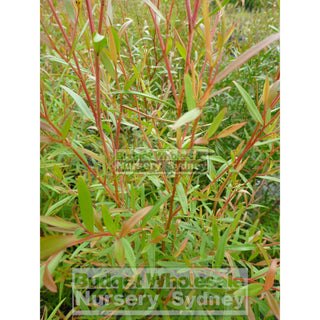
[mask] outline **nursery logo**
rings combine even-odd
[[[194,268],[146,268],[137,270],[128,268],[79,268],[73,269],[72,290],[72,302],[74,315],[89,316],[115,316],[130,315],[143,316],[167,315],[174,319],[180,316],[212,316],[217,315],[233,316],[246,315],[245,306],[245,296],[233,295],[235,291],[247,285],[248,274],[247,269],[230,268],[226,269]]]
[[[174,175],[178,165],[180,168],[180,173],[187,174],[207,174],[207,160],[209,153],[207,150],[192,148],[194,149],[153,149],[141,147],[142,148],[126,149],[118,149],[115,157],[117,173],[138,174],[159,174]]]

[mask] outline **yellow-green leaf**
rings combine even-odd
[[[194,108],[186,113],[177,120],[174,124],[169,126],[171,129],[175,130],[185,124],[194,120],[200,116],[202,111],[198,108]]]
[[[186,49],[178,42],[176,42],[176,46],[181,56],[185,61],[186,59]]]
[[[188,205],[187,198],[183,186],[180,181],[176,186],[176,190],[178,198],[183,210],[183,213],[186,214],[188,213]]]
[[[112,217],[108,208],[104,205],[102,205],[102,213],[104,224],[108,231],[113,235],[115,235],[117,230]]]
[[[229,232],[229,227],[228,227],[219,241],[219,243],[216,251],[215,260],[215,266],[216,268],[220,268],[222,266],[224,258],[226,245],[227,243]]]
[[[77,181],[78,195],[81,217],[83,221],[84,226],[88,229],[87,230],[93,233],[94,231],[94,218],[93,207],[91,197],[89,190],[82,177],[80,176]]]
[[[40,216],[40,222],[43,223],[53,226],[68,229],[75,229],[79,227],[79,225],[78,224],[67,221],[59,217],[44,216]]]
[[[187,73],[184,78],[185,82],[185,91],[187,106],[189,111],[195,108],[196,107],[196,103],[194,95],[192,82],[191,78]]]
[[[246,296],[253,297],[258,295],[262,292],[263,288],[263,284],[259,283],[253,283],[241,288],[237,290],[233,293],[236,296]]]
[[[114,248],[113,252],[117,262],[121,267],[123,267],[125,263],[125,249],[123,244],[121,240],[122,239],[116,239],[114,246]]]
[[[40,242],[40,258],[41,260],[45,259],[62,250],[66,248],[73,242],[77,240],[76,236],[72,235],[53,235],[51,236],[41,237]]]
[[[87,118],[91,120],[94,120],[94,117],[91,111],[85,102],[82,97],[81,97],[76,93],[67,87],[66,87],[62,85],[60,86],[73,98],[83,115]]]
[[[125,250],[125,258],[126,258],[128,262],[131,267],[131,268],[135,269],[136,267],[136,257],[132,248],[129,242],[124,238],[121,239],[121,240]]]
[[[261,115],[256,105],[250,96],[245,90],[242,86],[235,81],[233,81],[241,95],[245,101],[247,106],[247,108],[250,114],[255,121],[258,122],[263,125],[263,120]]]
[[[206,134],[207,138],[210,138],[216,131],[220,125],[226,113],[227,109],[228,108],[223,108],[218,114],[215,118],[212,123],[208,129]]]

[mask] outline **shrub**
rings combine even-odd
[[[69,301],[62,299],[70,294],[70,268],[97,266],[162,267],[174,264],[203,268],[244,267],[249,270],[249,283],[259,288],[248,301],[249,318],[278,314],[279,288],[279,238],[277,192],[279,165],[279,71],[277,59],[279,34],[274,33],[258,43],[246,42],[244,53],[240,46],[232,57],[227,52],[236,26],[228,20],[228,11],[216,0],[216,9],[209,10],[209,1],[172,1],[154,3],[150,1],[130,2],[117,1],[113,8],[108,0],[92,6],[91,0],[76,3],[47,0],[41,4],[41,266],[42,303],[43,311],[70,315],[73,311]],[[274,188],[270,197],[260,191]],[[54,299],[47,290],[60,293]]]

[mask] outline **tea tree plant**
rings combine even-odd
[[[127,266],[131,268],[180,266],[205,268],[240,267],[249,269],[248,319],[258,319],[262,313],[265,319],[273,315],[279,318],[279,239],[277,191],[279,180],[279,101],[278,34],[272,29],[267,37],[257,42],[240,45],[230,53],[238,28],[235,13],[229,10],[228,1],[216,1],[213,7],[208,0],[162,1],[60,1],[46,0],[41,2],[41,275],[43,318],[70,318],[74,311],[66,298],[70,293],[70,269],[78,267],[98,267]],[[199,160],[205,164],[205,171],[196,171]],[[268,198],[265,190],[274,190]],[[241,289],[235,295],[243,295]]]

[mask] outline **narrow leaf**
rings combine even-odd
[[[151,8],[149,9],[152,9],[157,16],[163,20],[165,20],[165,19],[161,13],[155,5],[149,0],[141,0]]]
[[[168,37],[167,40],[166,55],[168,55],[172,48],[173,42],[172,38],[170,37]]]
[[[129,18],[129,20],[124,23],[121,27],[118,34],[119,34],[119,39],[121,39],[121,38],[124,33],[128,28],[133,21],[133,20]]]
[[[213,214],[212,217],[212,230],[213,238],[215,245],[216,248],[218,248],[219,241],[220,237],[216,221],[216,219]]]
[[[196,107],[196,103],[194,95],[192,82],[191,78],[187,73],[184,78],[185,82],[185,90],[187,106],[189,111],[195,108]]]
[[[131,268],[135,269],[136,267],[136,257],[131,245],[130,244],[125,238],[122,238],[121,240],[125,250],[125,258],[126,258],[128,262],[131,267]]]
[[[245,122],[241,122],[243,123],[236,124],[229,126],[220,132],[216,137],[218,140],[218,138],[222,138],[226,137],[230,135],[241,128],[242,127],[247,123]]]
[[[111,78],[115,80],[116,79],[114,66],[113,65],[109,58],[107,54],[107,51],[104,47],[100,54],[101,60],[108,73],[111,77]]]
[[[59,217],[44,216],[40,216],[40,222],[43,223],[47,224],[52,226],[59,227],[67,229],[75,229],[79,227],[79,225],[78,224],[67,221]]]
[[[225,252],[225,250],[229,233],[229,227],[228,227],[219,241],[215,257],[215,266],[216,268],[220,268],[222,266],[224,258]]]
[[[269,94],[269,90],[270,88],[268,75],[267,74],[266,78],[263,91],[263,101],[265,109],[266,109],[267,103],[267,99]]]
[[[280,39],[280,34],[278,33],[272,35],[249,49],[241,55],[235,60],[231,63],[221,72],[215,77],[214,83],[217,83],[223,79],[231,73],[239,68],[246,62],[251,58],[257,54],[263,49],[275,41]]]
[[[149,220],[155,215],[157,214],[161,206],[166,201],[167,201],[170,196],[171,195],[168,195],[161,197],[152,208],[146,215],[143,219],[141,225],[143,228]]]
[[[59,263],[64,253],[62,251],[56,255],[48,264],[48,268],[50,273],[52,274],[55,270]],[[45,269],[45,268],[47,264],[46,264],[42,266],[41,265],[40,272],[40,290],[43,286],[43,277]]]
[[[269,306],[274,315],[278,318],[276,319],[280,319],[280,308],[279,304],[275,299],[272,294],[268,291],[267,293],[266,291],[266,299]]]
[[[194,120],[199,117],[202,111],[198,108],[196,108],[189,111],[179,118],[174,124],[169,126],[172,130],[175,130],[185,124]]]
[[[77,181],[78,195],[81,216],[85,227],[91,232],[93,233],[94,231],[94,218],[93,207],[91,197],[89,190],[82,177],[80,176]]]
[[[125,263],[125,249],[123,244],[121,240],[122,239],[116,239],[113,252],[117,262],[121,267],[123,267]]]
[[[176,257],[176,258],[180,255],[187,245],[188,241],[188,238],[187,238],[185,239],[184,239],[176,253],[175,252],[174,257]]]
[[[68,247],[72,242],[76,241],[76,236],[72,235],[55,235],[51,236],[41,237],[40,242],[40,258],[41,260],[45,259],[62,250]]]
[[[237,290],[233,293],[236,296],[247,296],[252,297],[256,296],[263,291],[263,284],[259,283],[253,283],[241,288]]]
[[[107,5],[106,20],[106,24],[108,28],[111,25],[113,25],[113,11],[112,0],[107,0]]]
[[[228,108],[223,108],[218,114],[215,118],[212,123],[208,129],[206,134],[207,138],[210,138],[216,131],[220,125],[226,113],[227,109]]]
[[[133,91],[129,91],[121,90],[119,91],[114,91],[108,92],[108,95],[117,95],[123,93],[121,94],[126,94],[135,95],[151,99],[152,100],[162,103],[169,106],[173,108],[176,108],[175,105],[172,104],[164,100],[162,100],[158,98],[151,94],[146,94],[141,92]]]
[[[66,119],[66,120],[63,126],[61,131],[62,135],[62,137],[64,140],[67,136],[69,132],[72,122],[73,117],[72,114]]]
[[[45,264],[45,268],[42,280],[45,287],[50,291],[56,293],[57,291],[57,287],[50,272],[48,268],[48,264]]]
[[[270,86],[268,95],[266,103],[267,108],[269,108],[271,105],[273,101],[277,95],[279,86],[280,86],[280,80],[277,80]]]
[[[63,303],[66,298],[64,298],[64,299],[59,302],[59,303],[55,308],[47,319],[48,320],[52,320],[58,310]]]
[[[112,217],[108,208],[104,205],[102,205],[102,213],[104,224],[108,231],[113,235],[115,235],[117,230]]]
[[[84,100],[76,93],[67,87],[66,87],[62,85],[61,86],[67,93],[71,95],[71,96],[74,100],[82,113],[85,117],[91,120],[95,120],[91,111],[88,107]]]
[[[183,59],[186,60],[186,49],[178,42],[176,42],[176,46],[178,50],[178,51]]]
[[[116,48],[117,53],[119,54],[120,52],[120,42],[118,34],[115,28],[114,27],[110,27],[112,33]]]
[[[152,206],[148,206],[148,207],[143,208],[137,212],[132,215],[124,224],[120,233],[120,238],[122,238],[126,236],[140,220],[142,220],[146,215],[152,208]]]
[[[261,122],[259,123],[263,125],[263,120],[261,115],[256,105],[250,96],[241,85],[234,81],[233,82],[236,86],[238,90],[242,96],[246,103],[248,110],[252,117],[256,122]]]
[[[249,299],[248,297],[244,297],[244,304],[245,308],[248,318],[248,320],[256,320],[255,314],[254,313],[251,307],[251,302],[250,304]]]
[[[273,259],[268,271],[267,271],[265,280],[264,289],[267,291],[271,289],[274,283],[274,281],[277,271],[277,260],[275,259]]]
[[[187,199],[184,188],[181,182],[179,182],[176,186],[176,190],[178,198],[183,210],[183,213],[186,214],[188,213],[188,204]]]

